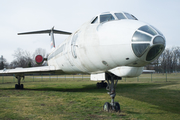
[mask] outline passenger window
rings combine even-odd
[[[106,14],[104,15],[100,15],[100,23],[108,21],[115,20],[115,18],[110,14]]]
[[[126,17],[121,13],[115,13],[116,17],[120,20],[122,19],[126,19]]]
[[[93,24],[98,23],[98,17],[97,17],[90,23]]]

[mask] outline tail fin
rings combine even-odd
[[[51,30],[50,34],[49,34],[51,37],[51,49],[52,51],[55,47],[54,34],[53,32],[54,28],[54,26]]]
[[[51,37],[51,49],[55,48],[55,42],[54,37],[54,33],[59,34],[64,34],[69,35],[73,33],[69,32],[57,30],[55,30],[54,27],[52,29],[48,30],[34,31],[30,32],[18,33],[18,35],[31,34],[38,34],[49,33],[49,34]]]

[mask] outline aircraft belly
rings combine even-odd
[[[125,78],[133,77],[137,77],[142,74],[144,67],[134,67],[124,66],[120,66],[122,67],[117,67],[113,69],[112,69],[108,71],[120,77],[127,77]]]

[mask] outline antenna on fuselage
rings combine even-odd
[[[52,28],[53,29],[47,30],[34,31],[30,32],[18,33],[18,35],[32,34],[39,34],[48,33],[51,37],[51,49],[55,48],[55,45],[54,34],[62,34],[69,35],[73,33],[69,32],[57,30],[54,29],[54,25]]]

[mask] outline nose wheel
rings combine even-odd
[[[104,104],[103,109],[103,110],[108,112],[111,111],[120,112],[120,104],[118,102],[114,102],[114,99],[116,95],[115,89],[119,78],[120,80],[121,78],[122,77],[118,77],[110,73],[109,74],[108,73],[106,77],[108,85],[106,88],[109,92],[107,93],[110,95],[111,99],[111,103],[107,102]]]
[[[103,110],[108,112],[111,111],[120,112],[120,104],[118,102],[114,102],[114,105],[113,105],[108,102],[106,102],[103,107]]]

